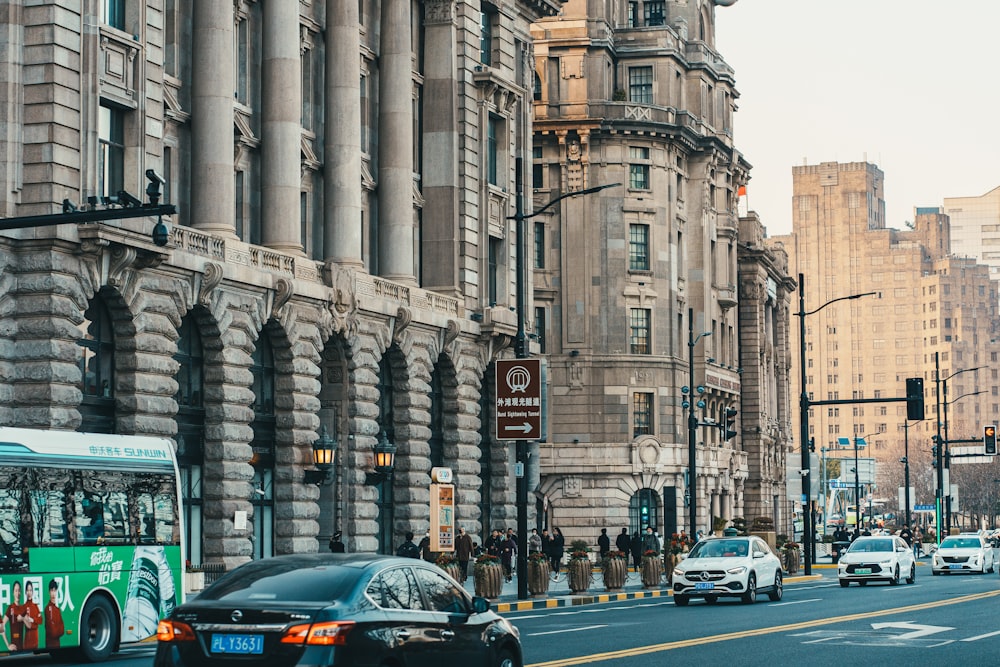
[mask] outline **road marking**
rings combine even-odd
[[[526,636],[535,636],[552,635],[573,632],[592,630],[608,627],[607,623],[602,625],[596,625],[553,631],[549,631],[533,633],[530,633]]]
[[[822,598],[812,598],[814,599],[809,599],[776,603],[772,603],[767,605],[768,608],[773,607],[784,606],[798,604],[813,602],[822,601]]]
[[[871,623],[872,629],[879,630],[889,628],[897,628],[911,630],[911,632],[895,635],[892,639],[913,639],[954,629],[953,627],[941,626],[924,625],[907,622],[887,622],[883,623]]]
[[[965,638],[959,641],[969,642],[975,641],[995,636],[1000,634],[1000,630],[976,636]]]
[[[706,644],[791,631],[795,630],[897,614],[919,611],[986,599],[1000,596],[1000,589],[942,600],[895,608],[819,619],[797,623],[742,631],[651,645],[531,664],[525,667],[566,667],[655,653]]]

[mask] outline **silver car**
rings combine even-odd
[[[915,560],[913,552],[906,542],[897,536],[865,536],[856,538],[848,550],[841,555],[838,565],[838,579],[841,587],[847,587],[853,580],[863,586],[870,581],[885,581],[893,585],[898,584],[901,577],[905,577],[906,583],[911,584],[915,582]]]

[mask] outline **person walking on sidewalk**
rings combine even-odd
[[[642,536],[638,531],[632,535],[629,552],[631,553],[633,560],[634,567],[638,570],[640,567],[643,548],[643,540]]]
[[[474,547],[471,536],[467,534],[464,528],[460,528],[458,538],[457,536],[455,547],[456,556],[461,574],[459,581],[462,583],[466,582],[468,571],[468,564],[472,556]]]
[[[602,528],[601,533],[597,541],[599,549],[600,557],[602,560],[606,557],[610,550],[610,538],[608,537],[606,528]]]
[[[630,539],[628,535],[628,528],[622,528],[621,533],[616,537],[616,544],[617,550],[627,555],[630,553]]]
[[[565,546],[565,540],[559,528],[554,526],[551,536],[549,555],[553,574],[559,573],[562,559],[564,554]]]
[[[649,551],[653,551],[659,554],[660,548],[659,541],[654,532],[652,527],[647,527],[646,532],[642,540],[642,553]]]
[[[507,536],[503,536],[500,546],[500,556],[507,583],[512,581],[512,565],[517,552],[517,543],[515,538],[509,532]]]
[[[533,553],[538,553],[543,551],[543,545],[542,538],[538,533],[537,529],[533,528],[529,537],[528,544],[528,549],[529,555]]]

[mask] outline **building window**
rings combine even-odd
[[[632,354],[650,354],[650,323],[651,313],[650,309],[638,308],[632,308],[630,311],[630,350]]]
[[[274,490],[276,427],[275,400],[276,390],[276,370],[271,342],[263,331],[251,355],[251,371],[253,399],[251,406],[253,411],[252,434],[252,456],[250,463],[253,469],[252,487],[255,491],[250,499],[253,510],[253,526],[252,555],[256,560],[274,555],[275,520],[274,505]]]
[[[301,77],[301,116],[300,123],[303,128],[307,130],[313,130],[313,50],[309,49],[304,49],[300,59],[301,63],[300,67]]]
[[[629,166],[630,177],[629,188],[636,190],[648,190],[650,178],[650,166],[648,163],[650,153],[648,147],[629,147],[631,162]],[[641,162],[636,162],[637,160],[646,161],[645,163]]]
[[[78,360],[81,374],[79,388],[84,396],[79,409],[82,419],[79,430],[87,432],[110,433],[115,432],[115,401],[114,397],[115,339],[110,313],[102,300],[98,296],[90,303],[80,327]]]
[[[637,26],[638,8],[638,2],[634,0],[630,0],[628,6],[627,27],[632,28]]]
[[[125,158],[124,119],[125,115],[124,111],[106,106],[101,106],[99,110],[99,134],[100,152],[99,179],[98,189],[102,196],[116,195],[119,191],[124,189],[124,162]]]
[[[640,104],[652,104],[653,100],[653,70],[652,66],[639,66],[628,68],[629,82],[629,101]]]
[[[480,60],[483,65],[492,65],[492,51],[494,26],[496,21],[497,13],[496,9],[490,6],[484,4],[481,13]]]
[[[539,347],[539,351],[542,355],[546,353],[546,347],[545,336],[547,325],[546,309],[543,307],[535,307],[535,334],[536,334]]]
[[[534,222],[534,269],[545,269],[545,227],[543,222]]]
[[[652,433],[653,424],[652,426],[653,394],[646,392],[633,392],[633,400],[632,413],[633,421],[633,437],[637,437],[641,435],[648,435]]]
[[[501,119],[497,116],[491,114],[488,121],[487,152],[487,175],[488,183],[492,185],[498,185],[499,160],[498,151],[498,139],[501,133],[502,123]]]
[[[655,0],[653,1],[648,1],[644,3],[644,17],[646,26],[663,26],[665,22],[665,3],[661,0]]]
[[[498,287],[501,281],[500,268],[501,255],[503,251],[503,244],[502,240],[491,236],[489,239],[489,254],[488,259],[489,287],[488,291],[489,301],[489,305],[492,307],[497,305],[499,291]]]
[[[101,17],[104,24],[120,30],[125,30],[125,0],[101,0]]]
[[[543,156],[543,151],[541,147],[533,147],[532,174],[532,187],[535,189],[539,189],[544,187],[544,165],[541,161]]]
[[[649,250],[649,226],[645,224],[630,224],[629,229],[629,270],[634,271],[646,271],[650,269]]]
[[[234,33],[234,49],[235,61],[234,65],[235,85],[235,97],[237,102],[248,107],[250,103],[249,88],[249,79],[248,72],[250,60],[250,42],[249,17],[237,15]]]

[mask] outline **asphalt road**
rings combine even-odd
[[[738,666],[768,664],[818,665],[949,664],[994,664],[1000,651],[1000,578],[997,574],[932,576],[926,563],[918,567],[915,585],[870,584],[840,588],[834,569],[816,569],[822,579],[786,584],[783,601],[771,603],[763,593],[755,605],[720,600],[714,607],[695,600],[686,608],[675,607],[671,599],[643,600],[505,614],[521,631],[526,665],[537,667],[584,665],[660,666],[670,664]]]

